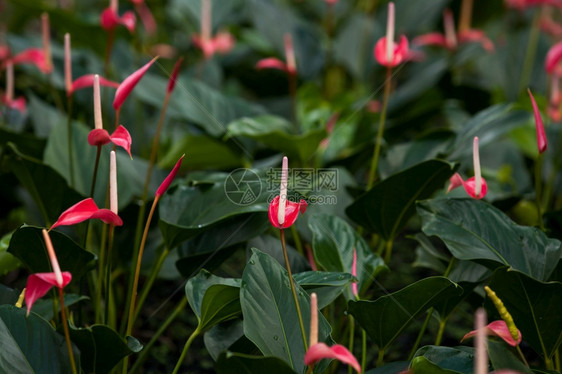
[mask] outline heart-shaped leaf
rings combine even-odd
[[[275,260],[268,255],[256,249],[252,249],[253,253],[243,273],[240,298],[244,320],[244,333],[262,352],[266,356],[272,355],[282,359],[298,373],[303,372],[305,352],[295,306],[286,270]],[[295,284],[306,334],[308,334],[310,323],[310,300],[307,293],[299,286]],[[318,338],[320,342],[328,340],[331,330],[330,326],[323,316],[319,313],[319,334]]]
[[[134,337],[127,337],[126,341],[114,330],[107,326],[103,325],[93,325],[87,328],[79,328],[71,327],[69,332],[72,340],[82,352],[82,368],[85,372],[102,373],[108,373],[120,361],[125,357],[133,353],[137,353],[142,349],[142,345]]]
[[[282,152],[290,158],[305,161],[309,160],[317,150],[318,145],[322,139],[326,137],[326,131],[323,129],[312,130],[304,134],[294,134],[293,127],[289,122],[282,118],[270,115],[264,115],[251,118],[244,117],[228,124],[228,137],[245,137],[257,140],[268,147]]]
[[[488,354],[491,363],[496,371],[504,369],[505,370],[511,370],[518,373],[527,374],[533,374],[533,371],[526,366],[510,349],[508,345],[504,342],[489,339],[487,342]]]
[[[26,310],[10,305],[0,305],[0,340],[2,344],[0,351],[0,372],[13,374],[44,373],[67,373],[71,372],[69,357],[63,336],[57,333],[47,321],[33,313],[26,317]],[[80,361],[80,354],[76,350],[74,354],[77,365]]]
[[[365,289],[380,272],[389,270],[380,256],[373,254],[365,240],[344,220],[334,215],[317,214],[309,217],[309,226],[313,234],[312,244],[315,258],[315,260],[320,267],[331,272],[348,273],[352,273],[353,257],[354,249],[356,250],[357,256],[357,268],[358,290]],[[351,299],[351,292],[346,292],[346,297]]]
[[[186,285],[185,290],[187,299],[192,309],[198,317],[199,323],[197,328],[201,333],[218,323],[232,318],[241,313],[240,302],[240,280],[216,277],[203,269],[199,274],[189,280]]]
[[[30,226],[23,226],[14,232],[8,251],[15,256],[23,263],[34,273],[52,271],[45,244],[42,233],[42,228]],[[68,271],[72,274],[73,282],[79,280],[91,267],[95,258],[94,254],[83,249],[70,238],[66,235],[54,230],[50,232],[50,237],[57,255],[58,260],[62,271]]]
[[[473,364],[474,362],[474,349],[470,347],[457,347],[433,346],[426,346],[419,349],[416,353],[413,359],[410,368],[417,373],[454,374],[458,373],[465,374],[472,374],[474,370]]]
[[[436,191],[443,188],[445,183],[453,173],[455,169],[454,165],[440,160],[428,160],[411,167],[375,184],[371,189],[357,199],[346,209],[346,213],[357,223],[377,233],[387,240],[394,239],[401,229],[414,214],[416,201],[428,198]]]
[[[499,210],[487,203],[471,199],[435,199],[421,202],[418,206],[418,213],[422,220],[422,230],[427,236],[436,235],[445,243],[455,258],[466,260],[483,260],[488,263],[493,262],[494,266],[501,265],[510,266],[538,280],[547,280],[558,262],[562,254],[562,247],[560,241],[548,238],[543,232],[535,228],[520,226],[515,223]]]
[[[454,297],[462,293],[462,289],[445,277],[429,277],[414,283],[396,292],[381,297],[374,301],[348,301],[348,307],[349,311],[379,347],[379,349],[386,350],[389,346],[414,319],[431,307],[449,298]]]
[[[524,339],[537,353],[551,357],[562,342],[562,282],[550,282],[546,283],[538,281],[518,271],[513,271],[507,268],[500,268],[494,272],[489,287],[494,290],[512,316]]]

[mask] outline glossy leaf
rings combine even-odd
[[[512,221],[503,213],[487,203],[470,199],[435,199],[421,202],[418,206],[418,213],[422,220],[422,230],[427,236],[435,235],[443,240],[453,255],[458,259],[469,260],[492,261],[494,266],[503,265],[512,267],[539,280],[546,280],[554,269],[562,253],[562,247],[560,241],[548,238],[542,231],[531,227],[520,226]]]
[[[304,161],[308,161],[317,150],[318,144],[326,137],[326,133],[324,129],[312,130],[303,134],[296,134],[293,125],[284,119],[280,117],[269,115],[264,115],[250,118],[246,117],[237,120],[228,124],[227,137],[245,137],[257,140],[264,144],[266,147],[280,151],[289,158]]]
[[[0,240],[0,277],[20,267],[21,265],[18,259],[11,254],[7,252],[12,235],[12,231],[2,237]]]
[[[550,282],[546,283],[538,281],[518,271],[513,271],[507,268],[502,268],[495,271],[489,285],[496,293],[512,316],[525,341],[539,354],[552,356],[562,341],[562,282]]]
[[[167,245],[171,248],[220,222],[246,213],[267,212],[268,206],[265,200],[265,196],[259,196],[260,200],[253,204],[240,206],[226,197],[224,183],[215,183],[210,186],[186,186],[180,185],[173,191],[168,192],[162,199],[160,203],[160,227]]]
[[[526,366],[517,355],[513,353],[503,341],[495,340],[487,340],[488,355],[491,364],[494,368],[494,370],[508,369],[513,370],[522,374],[533,374],[533,371]]]
[[[418,164],[377,183],[371,189],[354,201],[354,203],[346,209],[346,213],[357,223],[377,233],[387,240],[394,239],[406,223],[415,213],[415,202],[429,197],[436,191],[443,188],[445,183],[453,173],[455,168],[452,164],[439,160],[430,160]]]
[[[14,232],[8,251],[14,255],[34,273],[52,272],[41,230],[42,228],[30,226],[23,226]],[[83,249],[65,234],[55,231],[51,231],[50,236],[57,255],[61,270],[71,272],[74,282],[80,279],[91,267],[95,258],[94,254]]]
[[[318,214],[311,217],[308,224],[313,234],[312,243],[315,260],[320,267],[327,271],[333,272],[348,273],[352,273],[353,255],[354,248],[357,252],[357,259],[358,269],[357,278],[359,281],[358,287],[359,291],[372,282],[372,278],[377,276],[380,273],[388,269],[381,257],[373,253],[362,237],[344,220],[334,215],[322,215]],[[345,292],[347,299],[351,298],[351,292]]]
[[[249,374],[259,373],[278,374],[296,374],[296,372],[284,361],[277,357],[252,356],[238,353],[229,352],[227,351],[220,355],[215,366],[215,369],[218,374],[228,374],[232,373]]]
[[[322,309],[330,304],[343,292],[347,291],[354,279],[352,275],[348,273],[327,272],[319,271],[309,271],[293,274],[294,281],[306,290],[308,294],[316,293],[318,297],[318,310]]]
[[[222,353],[226,351],[234,344],[241,339],[245,339],[243,329],[243,324],[241,319],[234,319],[234,320],[221,323],[214,326],[204,333],[204,339],[205,346],[210,356],[216,361]],[[242,352],[238,349],[231,349],[237,352]]]
[[[348,311],[353,315],[359,324],[363,327],[374,342],[381,349],[386,350],[389,346],[415,318],[431,307],[449,298],[460,294],[463,290],[445,277],[428,277],[412,284],[399,291],[381,297],[373,301],[348,301]]]
[[[49,323],[32,312],[27,318],[25,309],[17,308],[11,305],[1,305],[0,310],[0,341],[2,341],[2,348],[0,352],[0,372],[13,374],[36,373],[67,373],[71,372],[68,353],[63,336],[57,333]],[[75,360],[79,363],[81,358],[78,352],[74,352]]]
[[[473,366],[474,358],[474,351],[472,347],[464,347],[426,346],[419,349],[416,353],[410,367],[417,373],[451,374],[455,373],[472,374],[474,370]]]
[[[10,146],[7,157],[4,158],[5,166],[14,173],[20,182],[30,194],[42,215],[47,224],[54,222],[62,210],[71,205],[76,201],[80,200],[81,196],[75,191],[69,187],[65,180],[52,168],[20,153],[14,146]],[[49,183],[45,183],[48,179]]]
[[[298,320],[286,271],[271,257],[256,249],[252,249],[253,253],[243,273],[240,296],[244,322],[244,333],[261,351],[266,356],[272,355],[282,359],[297,372],[302,372],[304,368],[304,358],[305,352]],[[300,286],[296,285],[299,303],[307,335],[310,322],[310,299]],[[323,316],[319,314],[319,341],[327,341],[331,328]]]
[[[222,135],[226,130],[227,124],[236,119],[244,116],[261,114],[264,110],[259,106],[249,103],[238,97],[230,97],[215,89],[184,74],[180,74],[177,83],[178,88],[171,97],[167,116],[196,123],[204,129],[206,133],[215,137]],[[158,92],[165,93],[168,82],[166,79],[147,73],[134,92],[143,102],[148,103],[160,109],[162,103],[162,97],[153,93]]]
[[[189,280],[186,285],[185,290],[187,299],[192,309],[197,316],[199,321],[198,330],[204,331],[218,323],[232,318],[241,313],[240,304],[240,279],[222,278],[213,275],[205,270],[202,270],[199,274]]]
[[[126,341],[114,330],[105,325],[93,325],[87,328],[79,328],[71,327],[70,334],[72,340],[80,350],[82,359],[81,366],[85,372],[106,373],[110,372],[113,367],[125,357],[133,353],[139,352],[142,348],[141,344],[134,338],[128,336]]]

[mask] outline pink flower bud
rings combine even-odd
[[[162,196],[166,191],[167,190],[174,179],[181,166],[182,161],[185,155],[182,155],[175,165],[171,172],[170,173],[161,184],[157,190],[155,196],[158,197]]]

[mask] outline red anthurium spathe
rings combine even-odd
[[[118,110],[132,91],[136,85],[141,79],[150,67],[156,60],[159,57],[157,56],[126,78],[119,86],[116,91],[113,103],[114,110]]]
[[[92,198],[86,198],[69,208],[61,214],[56,222],[50,227],[52,229],[58,226],[74,225],[89,219],[99,219],[105,223],[117,226],[121,226],[123,223],[119,216],[108,209],[99,209]]]
[[[73,81],[71,85],[70,94],[77,90],[85,88],[92,87],[94,80],[94,74],[88,74],[80,77]],[[99,79],[101,86],[105,86],[115,88],[119,88],[119,82],[112,81],[100,76]]]
[[[153,15],[144,0],[129,0],[134,4],[135,8],[148,35],[154,35],[157,30],[157,25]]]
[[[350,365],[359,373],[361,373],[361,367],[357,360],[347,348],[338,344],[332,346],[328,346],[324,343],[318,341],[318,318],[317,297],[316,293],[311,293],[311,308],[310,331],[310,346],[305,355],[304,362],[307,365],[313,365],[317,362],[323,359],[336,359],[343,363]]]
[[[115,131],[110,135],[107,130],[103,129],[95,129],[91,130],[88,136],[88,143],[93,146],[98,146],[107,144],[111,142],[116,145],[121,147],[125,149],[132,159],[131,150],[132,138],[127,130],[123,125],[119,125]]]
[[[29,48],[14,56],[11,60],[14,65],[21,64],[32,64],[36,66],[40,71],[46,74],[52,72],[52,64],[49,64],[45,56],[43,49],[35,48]]]
[[[542,119],[538,107],[534,98],[529,88],[528,93],[530,97],[532,103],[534,114],[536,128],[537,138],[537,145],[539,153],[543,153],[547,148],[547,140]]]
[[[395,67],[404,61],[409,58],[409,52],[408,41],[405,36],[401,36],[398,44],[394,43],[395,23],[395,18],[394,3],[389,1],[388,7],[388,11],[386,35],[378,40],[374,49],[374,56],[378,63],[389,68]]]
[[[209,60],[216,52],[224,54],[229,52],[233,48],[235,41],[233,36],[229,32],[225,31],[218,32],[214,37],[212,37],[211,26],[211,19],[212,5],[211,0],[202,0],[201,5],[200,34],[196,34],[192,35],[192,41],[196,47],[198,47],[203,53],[205,58]]]
[[[484,328],[487,335],[494,335],[499,337],[505,341],[508,344],[514,347],[518,345],[522,340],[521,332],[517,329],[518,335],[518,339],[514,340],[505,321],[501,320],[497,320],[490,323],[486,326]],[[461,342],[477,334],[478,330],[473,330],[466,334],[461,340]]]
[[[25,298],[27,307],[27,314],[29,314],[33,304],[38,299],[44,295],[54,286],[63,289],[72,279],[71,273],[67,272],[61,272],[55,252],[47,230],[43,229],[42,232],[53,272],[41,273],[36,273],[29,276],[26,288]]]
[[[353,259],[351,273],[354,277],[357,277],[357,253],[356,248],[354,248],[353,255]],[[358,299],[358,287],[357,282],[354,281],[351,285],[352,292],[356,299],[357,297]]]
[[[159,197],[163,195],[169,187],[172,182],[174,179],[181,166],[181,164],[185,155],[182,155],[175,165],[171,172],[169,174],[161,184],[157,190],[156,193],[156,197]]]
[[[280,187],[280,195],[276,196],[270,204],[269,207],[269,220],[273,226],[282,229],[290,227],[295,222],[299,212],[302,213],[306,212],[307,205],[306,201],[302,199],[297,203],[287,200],[288,174],[288,161],[287,157],[284,157],[282,163],[282,169]]]
[[[450,184],[447,191],[448,192],[460,186],[462,186],[469,195],[473,198],[478,199],[482,199],[486,195],[487,191],[487,184],[485,180],[481,175],[479,155],[478,142],[478,137],[475,137],[473,143],[473,160],[474,170],[475,176],[468,179],[469,180],[464,181],[460,175],[461,174],[455,173],[450,179]]]
[[[23,97],[14,98],[14,80],[13,65],[10,61],[6,65],[6,90],[5,94],[1,98],[1,102],[9,108],[17,110],[21,113],[25,113],[26,109],[26,99]]]
[[[100,23],[102,27],[106,30],[111,30],[115,28],[120,25],[122,25],[128,29],[131,33],[134,31],[136,23],[136,18],[133,12],[129,11],[125,12],[123,16],[119,17],[118,12],[118,0],[111,0],[110,6],[105,9],[102,13],[100,17]]]
[[[265,69],[276,69],[281,70],[285,72],[290,75],[296,75],[297,72],[295,54],[291,35],[287,33],[284,36],[285,53],[286,63],[276,58],[266,58],[261,60],[256,63],[256,67],[258,70]]]
[[[556,69],[558,64],[562,58],[562,42],[558,42],[558,43],[552,46],[547,53],[545,60],[545,68],[546,72],[550,74],[554,73]]]
[[[418,46],[431,45],[441,46],[450,50],[455,50],[459,44],[470,42],[479,42],[487,52],[494,52],[494,43],[487,37],[483,31],[475,29],[471,29],[455,32],[455,26],[452,11],[446,8],[443,13],[445,34],[435,33],[430,33],[419,36],[413,39],[413,44]]]

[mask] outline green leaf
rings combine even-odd
[[[116,331],[105,325],[93,325],[87,328],[76,328],[72,326],[69,332],[72,340],[78,347],[82,353],[82,368],[85,372],[89,373],[93,372],[98,373],[108,373],[118,363],[125,357],[133,353],[139,352],[142,348],[141,344],[134,338],[128,336],[126,342]]]
[[[42,228],[30,226],[23,226],[14,232],[8,251],[14,255],[34,273],[41,272],[50,272],[52,271],[42,233]],[[72,275],[72,282],[79,280],[90,268],[95,258],[94,254],[83,249],[66,235],[57,231],[53,230],[49,234],[59,262],[62,271],[69,271]]]
[[[10,232],[2,237],[0,241],[0,277],[20,267],[22,265],[17,258],[11,254],[7,252],[13,233],[14,232]]]
[[[249,342],[244,336],[242,319],[235,319],[233,320],[218,324],[209,329],[204,335],[204,340],[205,346],[210,356],[216,361],[218,360],[220,354],[226,351],[240,339],[245,339]],[[232,348],[230,349],[239,352],[241,351],[237,349]]]
[[[0,305],[7,304],[9,304],[14,305],[18,300],[20,293],[21,292],[16,289],[12,289],[2,284],[0,284]]]
[[[364,373],[367,374],[394,374],[402,372],[408,369],[409,365],[409,362],[405,361],[395,361],[397,362],[392,362],[384,365],[380,367],[372,369]]]
[[[455,373],[468,374],[473,374],[474,349],[470,347],[457,347],[433,346],[426,346],[419,349],[416,353],[410,367],[415,373],[430,374],[451,374]]]
[[[491,205],[481,201],[470,199],[436,199],[420,202],[418,206],[418,213],[422,220],[422,230],[427,236],[435,235],[444,241],[450,251],[456,258],[464,260],[482,260],[484,265],[489,265],[491,260],[495,268],[499,264],[509,266],[526,274],[538,280],[547,280],[554,269],[562,254],[562,247],[560,241],[548,238],[542,231],[535,228],[517,225],[503,213]]]
[[[187,154],[182,163],[182,167],[190,170],[213,169],[226,169],[242,165],[242,152],[238,149],[227,145],[224,141],[220,141],[205,135],[196,135],[188,134],[181,138],[174,141],[171,148],[162,158],[159,162],[159,166],[172,168],[180,157],[185,153]]]
[[[19,152],[15,146],[10,146],[9,150],[5,153],[4,161],[5,165],[18,179],[32,197],[43,217],[47,226],[55,222],[61,212],[83,198],[77,192],[70,188],[64,179],[52,168]]]
[[[258,199],[254,203],[247,205],[241,205],[236,201],[232,201],[226,193],[224,182],[218,182],[211,185],[189,186],[179,185],[175,191],[166,194],[160,203],[160,226],[167,246],[172,248],[184,241],[230,218],[238,217],[239,220],[242,214],[268,211],[268,206],[265,194],[258,195]]]
[[[197,329],[202,332],[219,323],[233,318],[241,312],[240,303],[240,279],[235,279],[221,278],[213,275],[205,270],[201,270],[199,274],[189,280],[186,285],[185,290],[187,299],[192,309],[195,313],[199,321]]]
[[[430,277],[421,280],[391,294],[383,296],[374,301],[348,301],[348,307],[349,311],[366,331],[371,338],[382,350],[386,350],[389,346],[414,319],[430,308],[449,298],[460,294],[463,290],[445,277]]]
[[[245,374],[263,373],[274,374],[295,374],[296,372],[284,361],[276,357],[271,357],[253,356],[230,352],[224,352],[219,357],[215,366],[215,369],[218,374]]]
[[[295,282],[299,284],[302,288],[306,290],[308,294],[316,293],[318,297],[318,308],[322,309],[330,304],[344,291],[349,289],[350,285],[354,280],[354,277],[348,273],[325,272],[319,271],[308,271],[306,272],[298,273],[293,275]]]
[[[551,357],[562,342],[562,282],[550,282],[546,283],[535,280],[524,274],[507,268],[502,268],[495,271],[489,285],[496,293],[512,316],[516,325],[521,332],[524,341],[530,345],[537,353]],[[494,310],[491,304],[489,310]]]
[[[487,342],[488,354],[491,364],[496,371],[503,369],[509,369],[522,374],[533,374],[533,371],[528,368],[521,360],[521,359],[512,352],[504,341],[494,340],[488,340]]]
[[[58,334],[48,322],[33,313],[26,317],[26,310],[10,305],[0,305],[0,340],[2,344],[0,351],[0,372],[13,374],[44,373],[71,373],[70,363],[64,337]],[[75,362],[80,363],[80,354],[74,350]]]
[[[257,140],[270,148],[280,151],[286,155],[291,159],[297,159],[303,162],[308,161],[317,150],[319,142],[326,137],[326,131],[323,129],[312,130],[304,134],[294,134],[293,126],[283,118],[271,115],[264,115],[251,118],[242,118],[228,124],[227,137],[246,137]]]
[[[45,298],[43,299],[39,299],[33,304],[32,311],[46,320],[49,321],[53,319],[55,311],[54,308],[53,300],[49,298]],[[64,304],[66,308],[77,303],[81,301],[88,300],[88,297],[75,294],[71,294],[64,292]],[[60,304],[56,302],[56,314],[60,313]]]
[[[28,133],[17,133],[7,128],[0,127],[0,145],[5,146],[9,144],[13,144],[17,145],[17,149],[23,154],[31,158],[39,159],[42,157],[43,153],[46,143],[44,139],[39,139],[35,136]]]
[[[259,106],[245,101],[237,97],[227,96],[209,86],[182,73],[177,82],[178,88],[171,97],[167,114],[169,117],[196,123],[204,129],[211,136],[218,137],[226,131],[226,125],[232,121],[241,117],[261,114],[264,110]],[[168,79],[147,73],[135,88],[134,93],[140,100],[157,108],[162,107],[162,97],[153,93],[160,92],[165,93]]]
[[[296,372],[303,372],[305,352],[295,306],[286,270],[281,267],[276,260],[256,249],[252,249],[253,253],[243,273],[241,290],[240,294],[242,310],[244,318],[244,333],[261,351],[266,356],[273,355],[287,362]],[[306,334],[308,334],[310,323],[310,301],[307,293],[299,286],[295,284]],[[326,341],[329,337],[331,329],[323,315],[319,313],[319,342]]]
[[[309,217],[309,226],[313,234],[312,244],[315,258],[315,260],[320,267],[330,272],[351,273],[353,261],[353,254],[354,248],[357,252],[357,270],[358,288],[359,292],[367,288],[374,278],[380,273],[388,269],[381,257],[372,253],[368,245],[362,237],[344,220],[334,215],[318,214]],[[352,297],[351,292],[345,292],[347,299]]]
[[[436,191],[443,188],[445,183],[453,173],[455,168],[452,164],[439,160],[428,160],[411,167],[375,184],[371,189],[354,201],[354,203],[346,209],[347,214],[357,223],[377,233],[387,240],[393,240],[399,232],[415,212],[415,201],[430,197]]]

